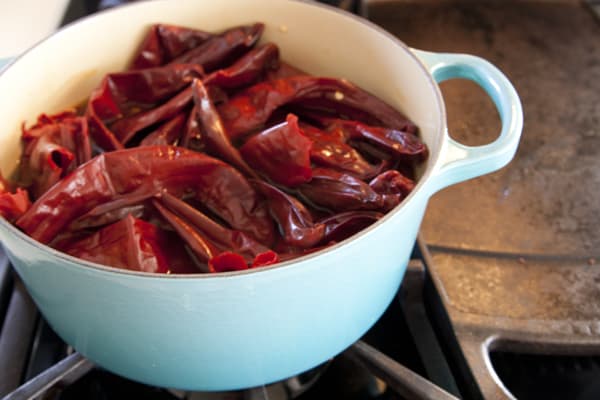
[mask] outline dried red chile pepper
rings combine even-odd
[[[250,138],[240,149],[241,153],[250,165],[276,183],[292,187],[310,181],[312,177],[312,172],[310,159],[313,142],[302,133],[298,125],[298,118],[290,113],[284,122],[268,129]]]
[[[383,166],[383,161],[378,165],[372,165],[354,148],[346,143],[347,139],[344,134],[340,135],[338,131],[329,132],[317,128],[304,123],[301,127],[304,134],[312,140],[312,147],[310,151],[310,158],[312,162],[318,165],[339,170],[343,172],[348,172],[361,179],[368,179],[378,174],[381,170]]]
[[[0,216],[6,218],[9,222],[13,222],[23,214],[31,205],[28,192],[21,188],[16,188],[15,193],[11,193],[9,185],[0,173]]]
[[[198,46],[186,52],[169,63],[172,64],[197,64],[203,67],[207,71],[212,71],[227,64],[237,58],[255,45],[262,34],[265,26],[261,23],[257,23],[252,25],[232,28],[218,35],[213,36]]]
[[[265,74],[271,71],[275,71],[279,69],[279,49],[275,44],[271,43],[266,44],[251,50],[229,67],[217,70],[208,75],[203,81],[204,85],[216,86],[225,89],[236,89],[256,82]]]
[[[157,273],[190,273],[195,272],[190,259],[186,256],[186,252],[178,238],[171,232],[165,231],[152,224],[128,215],[123,219],[105,227],[89,236],[65,246],[60,250],[76,257],[89,261],[125,269]]]
[[[225,130],[221,119],[205,86],[199,80],[195,80],[192,84],[192,91],[195,107],[194,117],[199,127],[199,130],[203,132],[201,139],[203,142],[203,148],[207,151],[229,163],[248,176],[255,177],[256,173],[248,166],[238,151],[232,144]]]
[[[208,39],[215,35],[199,30],[165,24],[157,24],[152,26],[135,55],[129,69],[141,69],[155,67],[163,65],[189,50],[197,47]]]
[[[230,137],[234,139],[244,135],[262,127],[276,109],[288,104],[311,102],[317,100],[333,109],[356,110],[371,117],[371,120],[379,121],[387,126],[411,132],[416,130],[416,126],[402,114],[378,98],[345,80],[330,78],[307,76],[293,76],[259,83],[237,94],[219,108]]]
[[[88,161],[91,157],[91,146],[89,137],[87,119],[77,116],[72,112],[64,112],[55,116],[41,115],[36,124],[27,130],[23,129],[22,138],[25,146],[20,160],[21,168],[20,182],[27,186],[34,197],[38,197],[78,166]]]
[[[50,243],[62,229],[82,217],[93,215],[99,216],[110,211],[140,203],[166,190],[174,195],[194,197],[234,228],[249,233],[257,239],[269,243],[273,237],[272,223],[256,192],[238,171],[221,161],[203,154],[177,147],[165,146],[150,146],[103,153],[80,167],[44,193],[16,223],[26,234],[43,243]]]
[[[180,236],[189,244],[192,249],[199,247],[203,248],[202,252],[196,254],[201,258],[206,258],[206,261],[224,251],[231,250],[240,255],[248,262],[260,254],[266,252],[270,249],[249,235],[239,230],[232,230],[222,226],[200,211],[167,192],[163,192],[159,196],[160,200],[153,203],[169,223],[177,230],[184,232]],[[199,240],[198,247],[193,243]]]
[[[416,126],[398,111],[371,94],[345,80],[310,76],[280,60],[279,48],[272,42],[256,46],[265,27],[261,23],[229,29],[216,34],[166,24],[153,25],[133,58],[128,71],[109,74],[92,93],[82,116],[69,111],[53,115],[41,115],[33,126],[23,129],[24,151],[21,158],[19,186],[12,189],[0,178],[0,214],[33,238],[79,258],[120,268],[156,273],[225,272],[271,265],[314,252],[350,237],[379,220],[413,191],[412,166],[427,159],[427,147],[418,139]]]

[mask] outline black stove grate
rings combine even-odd
[[[26,369],[37,319],[37,311],[23,284],[15,277],[4,253],[0,253],[0,298],[2,302],[2,311],[0,318],[2,322],[0,334],[0,370],[2,374],[0,381],[0,394],[8,392],[20,382]]]

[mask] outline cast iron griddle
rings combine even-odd
[[[416,1],[372,2],[368,6],[369,18],[393,33],[412,47],[439,52],[465,52],[485,58],[501,69],[513,83],[522,100],[525,120],[521,144],[514,161],[499,172],[445,189],[432,198],[420,234],[430,250],[424,249],[428,269],[452,327],[445,335],[459,344],[464,366],[477,382],[472,391],[491,399],[512,398],[491,367],[489,352],[493,350],[527,353],[600,355],[600,25],[589,7],[578,1],[543,2],[505,1],[486,2]],[[459,80],[441,84],[448,112],[449,132],[463,143],[477,145],[492,141],[499,131],[499,120],[492,102],[474,85]]]

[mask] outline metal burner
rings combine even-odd
[[[291,400],[296,399],[312,387],[324,373],[329,365],[329,361],[310,370],[280,382],[275,383],[245,390],[224,392],[189,392],[177,390],[167,390],[178,399],[183,400]]]

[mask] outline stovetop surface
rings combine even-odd
[[[599,372],[595,362],[600,351],[600,273],[598,267],[600,240],[598,202],[600,187],[600,20],[585,1],[562,1],[548,2],[504,1],[484,2],[446,1],[414,1],[372,2],[368,17],[413,47],[440,52],[465,52],[485,58],[505,73],[520,95],[524,112],[524,126],[521,142],[514,160],[498,172],[450,187],[432,197],[420,232],[431,253],[428,268],[453,330],[443,334],[460,347],[457,368],[477,380],[477,389],[467,383],[470,394],[484,393],[487,398],[505,398],[506,392],[500,388],[494,373],[507,380],[511,372],[519,370],[532,381],[540,372],[527,366],[550,359],[558,364],[540,375],[553,382],[545,393],[514,382],[505,384],[519,398],[565,397],[589,396],[593,389],[581,382],[574,384],[582,390],[557,390],[569,386],[565,365],[580,369],[581,376],[598,377]],[[472,83],[456,80],[440,84],[447,108],[449,133],[464,144],[478,145],[487,143],[496,138],[500,123],[492,102]],[[542,354],[585,354],[584,359],[554,358]]]
[[[398,1],[393,2],[373,2],[368,17],[413,47],[440,52],[465,52],[485,58],[503,71],[512,82],[520,96],[524,111],[524,125],[521,143],[514,160],[498,172],[450,187],[432,197],[422,227],[422,237],[432,253],[430,270],[454,326],[467,332],[474,326],[487,328],[480,339],[502,339],[504,332],[518,332],[518,340],[531,342],[594,343],[594,353],[600,351],[600,270],[596,265],[600,252],[600,217],[597,200],[600,194],[600,21],[584,1],[526,2]],[[456,80],[440,84],[447,107],[450,134],[464,143],[478,145],[492,141],[499,131],[499,119],[491,101],[472,83]]]
[[[424,0],[413,1],[372,2],[369,18],[393,33],[412,47],[439,52],[463,52],[483,57],[504,72],[515,87],[522,101],[524,116],[523,134],[515,159],[506,167],[495,173],[447,188],[433,197],[424,220],[422,231],[427,244],[479,250],[527,254],[597,256],[600,252],[600,217],[597,200],[600,196],[600,42],[600,23],[583,1],[504,1],[482,2]],[[455,80],[441,84],[448,113],[449,133],[466,144],[481,144],[491,141],[499,131],[499,119],[491,101],[473,84]]]

